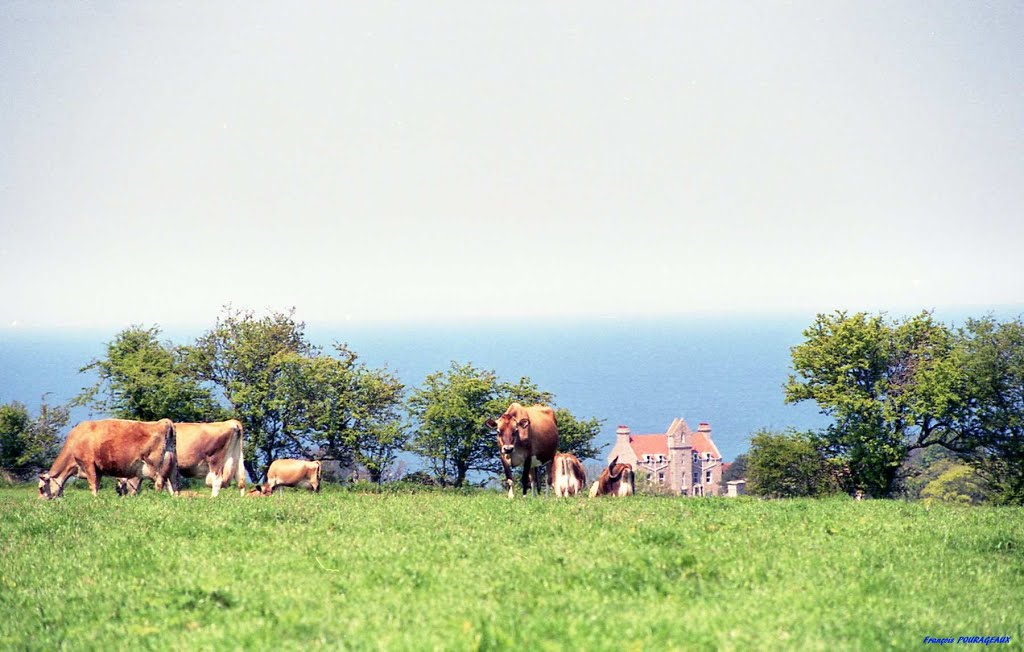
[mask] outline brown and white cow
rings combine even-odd
[[[157,490],[162,490],[166,482],[169,492],[176,494],[178,489],[176,475],[176,441],[174,424],[168,419],[152,422],[110,419],[81,422],[70,431],[63,447],[48,472],[40,474],[39,498],[51,499],[62,495],[65,484],[73,477],[85,477],[94,496],[97,494],[100,478],[105,475],[130,478],[153,477]]]
[[[560,497],[577,496],[586,485],[586,476],[583,466],[577,457],[571,453],[556,453],[552,467],[553,471],[552,480],[555,495]]]
[[[590,488],[590,496],[629,496],[634,494],[635,488],[633,468],[630,464],[617,463],[618,457],[615,457]]]
[[[175,423],[177,438],[177,465],[179,477],[204,478],[206,485],[212,487],[212,496],[216,498],[222,485],[230,482],[234,475],[241,495],[245,495],[246,473],[242,462],[243,440],[242,424],[236,419],[222,422],[200,423]],[[135,495],[141,483],[139,478],[123,478],[118,481],[117,491],[119,495]]]
[[[315,492],[320,492],[322,472],[322,466],[320,461],[311,461],[291,459],[278,459],[271,464],[267,473],[267,481],[264,485],[264,493],[268,495],[276,488],[291,487],[306,487]]]
[[[523,466],[523,471],[521,483],[524,496],[530,487],[537,488],[537,467],[547,465],[547,476],[550,485],[551,465],[558,446],[558,430],[554,412],[549,406],[537,405],[527,408],[515,402],[497,420],[489,419],[486,423],[487,427],[496,431],[500,457],[505,475],[509,498],[514,497],[512,467]]]

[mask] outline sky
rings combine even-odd
[[[20,2],[0,1],[0,329],[211,325],[225,304],[262,310],[292,307],[308,322],[617,317],[965,307],[985,310],[1024,302],[1024,5],[1018,2],[668,2],[126,3]]]

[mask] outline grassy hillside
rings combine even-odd
[[[135,499],[118,499],[109,488],[96,499],[80,488],[51,503],[36,500],[34,489],[0,489],[0,648],[53,650],[139,647],[149,649],[510,649],[660,649],[844,649],[917,648],[925,636],[1010,635],[1016,648],[1024,636],[1024,511],[1019,509],[963,508],[883,501],[760,501],[745,499],[508,500],[497,494],[359,494],[330,490],[318,496],[294,492],[279,498],[172,498],[149,491]]]

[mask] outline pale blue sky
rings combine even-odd
[[[689,314],[999,306],[1024,303],[1024,3],[822,2],[741,3],[325,3],[0,3],[0,328],[211,324],[225,302],[256,308],[295,306],[306,321]]]

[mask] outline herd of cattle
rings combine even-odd
[[[118,495],[135,495],[144,477],[152,479],[157,490],[178,494],[182,478],[204,479],[214,496],[235,477],[241,495],[246,495],[246,474],[243,463],[243,428],[238,420],[210,423],[175,423],[168,419],[152,422],[109,419],[81,422],[69,432],[64,445],[50,469],[39,476],[39,497],[47,499],[61,496],[67,481],[84,476],[95,496],[102,476],[116,477]],[[550,485],[557,496],[576,496],[587,486],[583,465],[572,453],[558,453],[558,431],[553,409],[539,405],[527,407],[513,402],[503,415],[485,422],[495,432],[509,497],[514,497],[513,467],[522,466],[522,490],[524,494],[537,487],[537,467],[546,466]],[[322,475],[321,462],[279,458],[270,465],[264,483],[249,491],[247,495],[266,496],[283,487],[303,487],[319,493]],[[590,496],[626,496],[634,493],[634,477],[631,465],[618,463],[615,458],[590,487]]]

